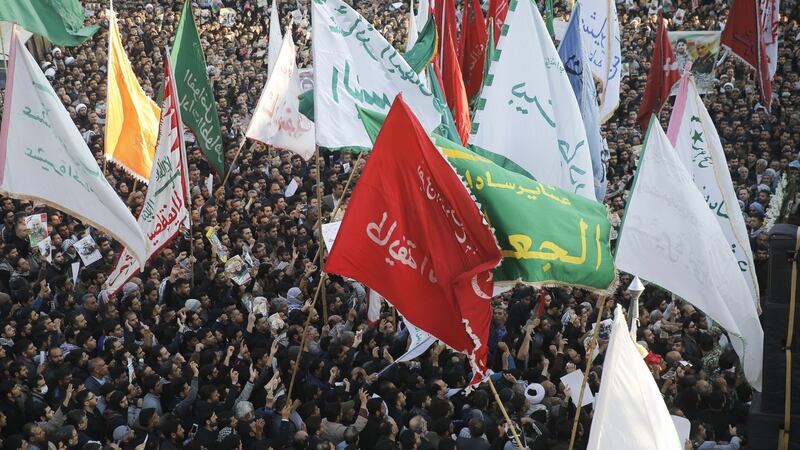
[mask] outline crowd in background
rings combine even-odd
[[[516,449],[492,392],[484,385],[467,395],[461,389],[470,378],[464,356],[437,344],[413,361],[392,364],[406,350],[409,334],[388,304],[375,322],[366,321],[366,287],[334,275],[324,281],[327,312],[313,299],[321,277],[316,222],[347,206],[346,180],[356,167],[356,154],[322,151],[323,204],[316,201],[316,165],[288,152],[248,142],[234,164],[234,156],[266,80],[269,15],[266,6],[245,0],[206,0],[194,9],[217,103],[230,176],[225,186],[216,174],[211,192],[205,179],[213,172],[191,136],[187,136],[192,224],[191,236],[181,237],[151,260],[145,271],[114,294],[104,287],[121,249],[116,242],[64,214],[30,202],[2,198],[0,273],[0,431],[3,448],[41,450],[166,449]],[[591,363],[588,388],[598,392],[609,327],[600,327],[598,354],[587,355],[585,344],[599,312],[598,296],[576,288],[535,289],[521,286],[493,299],[489,362],[500,398],[530,449],[567,449],[576,409],[559,378]],[[797,0],[782,0],[779,57],[771,112],[761,108],[752,73],[730,56],[715,69],[714,90],[703,98],[719,132],[750,235],[761,291],[766,290],[767,244],[763,218],[781,175],[792,169],[800,144],[800,13]],[[725,334],[700,311],[651,286],[640,300],[638,340],[649,352],[646,360],[671,412],[691,420],[690,449],[735,449],[747,446],[748,407],[752,395]],[[678,8],[688,11],[680,26],[670,21],[670,30],[720,30],[729,9],[727,1],[663,1],[660,5],[618,1],[625,71],[618,112],[601,128],[610,148],[608,203],[612,216],[621,219],[643,135],[635,120],[647,77],[658,7],[669,20]],[[99,3],[88,2],[90,23],[101,23],[101,30],[84,46],[53,49],[39,62],[102,167],[108,23]],[[181,1],[119,2],[116,6],[126,51],[146,92],[154,98],[160,87],[165,51],[179,23]],[[405,48],[409,4],[358,0],[351,2],[396,48]],[[291,25],[300,67],[312,67],[308,2],[280,1],[281,30]],[[238,286],[214,257],[203,231],[214,226],[230,257],[249,250],[256,261],[250,282]],[[25,216],[46,211],[54,252],[50,264],[29,244]],[[141,210],[145,188],[109,162],[106,177],[135,214]],[[74,282],[70,266],[79,259],[74,243],[91,232],[102,254],[101,260],[81,269]],[[630,277],[621,273],[620,287],[609,297],[601,319],[609,319],[616,303],[628,308]],[[585,447],[592,418],[591,406],[581,409],[576,448]],[[556,16],[568,20],[568,4],[555,3]],[[300,187],[289,197],[284,190],[293,179]],[[223,26],[220,16],[233,10],[235,18]],[[310,314],[310,325],[302,351],[303,325]],[[665,126],[670,114],[669,102],[660,117]],[[296,377],[290,399],[287,394],[293,373]],[[538,302],[546,301],[540,318]]]

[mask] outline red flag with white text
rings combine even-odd
[[[670,43],[665,22],[659,11],[658,20],[659,24],[656,34],[654,46],[650,61],[650,65],[645,89],[638,113],[638,121],[643,132],[646,132],[652,114],[657,114],[669,97],[672,86],[680,80],[680,73],[674,52]]]
[[[374,145],[369,161],[354,192],[324,271],[353,278],[380,292],[408,320],[454,349],[468,355],[473,369],[473,382],[479,382],[489,373],[486,364],[488,338],[491,316],[492,271],[500,261],[501,255],[494,236],[460,178],[436,148],[402,98],[397,96]]]
[[[488,11],[488,17],[493,19],[494,27],[495,47],[501,38],[501,31],[507,15],[509,7],[509,0],[490,0],[490,3]]]
[[[730,50],[758,73],[760,91],[762,100],[765,106],[770,109],[772,99],[771,78],[768,58],[761,27],[761,15],[758,0],[735,0],[731,7],[726,25],[721,36],[721,45]]]
[[[145,236],[147,255],[148,259],[165,247],[182,231],[190,229],[190,221],[187,206],[190,197],[186,157],[183,136],[183,128],[173,74],[169,58],[166,58],[164,71],[165,83],[159,134],[146,196],[137,222]],[[107,278],[108,288],[114,293],[141,270],[139,265],[125,248],[119,258],[114,270]]]

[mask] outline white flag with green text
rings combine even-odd
[[[443,105],[433,95],[399,52],[365,19],[344,2],[340,0],[312,0],[313,51],[315,81],[314,98],[316,141],[318,145],[329,148],[352,147],[372,148],[372,143],[359,117],[356,106],[380,113],[387,114],[396,95],[402,94],[404,100],[414,112],[426,131],[430,132],[440,124]]]

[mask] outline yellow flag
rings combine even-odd
[[[114,12],[112,10],[109,22],[109,48],[105,158],[118,164],[141,181],[145,182],[149,181],[159,130],[160,108],[145,93],[139,84],[123,47]]]

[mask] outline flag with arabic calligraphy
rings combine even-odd
[[[65,107],[33,57],[19,38],[19,28],[15,26],[12,35],[5,99],[0,130],[0,190],[4,195],[42,202],[76,217],[113,237],[130,248],[134,258],[143,261],[146,257],[144,238],[133,216],[107,180]]]
[[[573,93],[566,72],[539,12],[531,0],[512,0],[504,26],[505,32],[498,42],[498,58],[492,62],[475,113],[469,143],[495,155],[496,161],[502,166],[591,199],[595,199],[594,179],[591,158],[578,102]]]
[[[354,193],[325,267],[325,271],[351,277],[380,292],[408,320],[453,348],[468,355],[473,371],[473,382],[480,382],[488,371],[486,364],[488,339],[491,317],[492,271],[502,258],[495,239],[474,202],[458,177],[433,144],[409,107],[399,96],[389,113]]]
[[[466,90],[467,98],[471,100],[479,93],[482,86],[488,39],[485,22],[479,0],[473,0],[465,3],[464,8],[465,12],[462,18],[462,25],[460,43],[460,64]]]
[[[778,27],[780,19],[780,0],[760,0],[760,11],[761,15],[760,20],[762,39],[765,46],[767,60],[769,67],[769,76],[771,80],[774,76],[777,68],[778,46]]]
[[[657,116],[669,97],[671,89],[680,79],[680,73],[676,58],[669,39],[665,21],[659,11],[658,18],[658,23],[645,90],[643,94],[638,112],[637,119],[642,130],[646,131],[652,115]]]
[[[620,95],[622,60],[620,30],[615,1],[611,0],[584,0],[581,2],[580,23],[587,54],[593,76],[600,82],[600,115],[601,123],[606,122],[614,113],[619,105]]]
[[[315,74],[314,107],[316,144],[329,148],[356,147],[361,150],[370,148],[371,143],[360,123],[356,106],[384,113],[388,112],[396,95],[402,93],[406,101],[412,108],[426,130],[432,130],[440,124],[442,109],[446,107],[434,97],[430,90],[404,58],[381,34],[373,25],[342,0],[313,0],[311,4],[312,13],[313,53]]]
[[[749,237],[742,212],[738,206],[738,199],[733,186],[727,162],[719,136],[711,117],[704,105],[693,76],[686,72],[682,78],[669,124],[668,136],[684,165],[693,176],[694,183],[700,191],[718,223],[737,261],[742,276],[747,284],[754,304],[760,309],[758,284]]]
[[[283,40],[280,52],[252,117],[246,133],[247,138],[289,150],[299,155],[307,161],[315,154],[315,148],[314,123],[299,112],[299,96],[301,91],[296,62],[296,52],[291,33],[287,33]]]
[[[651,121],[644,142],[637,170],[620,230],[614,262],[618,268],[667,289],[700,309],[727,331],[731,344],[741,360],[745,376],[754,389],[761,391],[762,375],[763,332],[752,296],[718,221],[692,180],[692,175],[681,162],[678,154],[668,140],[655,116],[651,116]]]
[[[505,23],[509,8],[509,0],[490,0],[488,12],[488,17],[492,19],[493,30],[495,38],[499,41],[501,37],[504,23]]]
[[[494,270],[494,285],[512,287],[518,282],[539,286],[553,286],[566,285],[579,286],[597,293],[609,293],[615,287],[616,275],[610,248],[610,225],[604,205],[556,187],[544,184],[524,175],[497,165],[482,152],[464,148],[450,139],[434,134],[433,141],[460,176],[464,179],[472,194],[481,206],[484,217],[488,220],[503,254],[502,264]],[[373,139],[377,136],[385,117],[379,114],[362,112],[362,120],[367,131]]]
[[[595,83],[590,68],[591,64],[585,51],[579,22],[581,5],[576,3],[565,34],[558,50],[579,105],[586,133],[593,171],[595,196],[598,201],[602,202],[605,196],[607,182],[605,164],[609,156],[609,151],[600,130],[600,120]]]
[[[183,139],[183,130],[174,78],[169,59],[165,60],[165,82],[159,138],[154,157],[154,161],[147,192],[142,210],[138,219],[138,224],[146,238],[148,259],[157,253],[183,230],[190,228],[189,217],[186,206],[189,196],[189,185],[187,177],[185,149]],[[139,264],[135,262],[126,247],[121,254],[113,271],[107,279],[108,287],[112,292],[117,291],[140,270]]]

